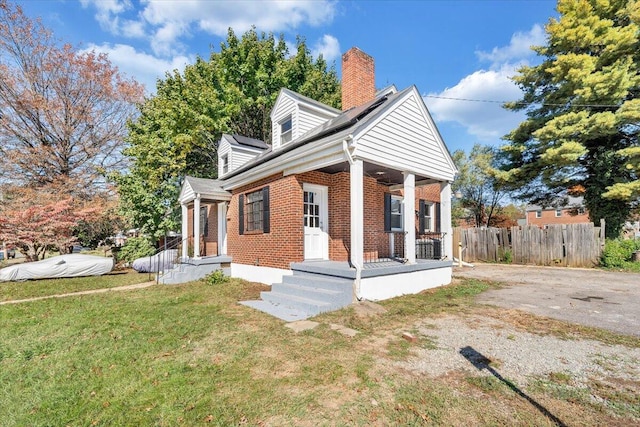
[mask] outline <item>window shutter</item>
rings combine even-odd
[[[391,194],[389,193],[384,193],[384,231],[387,232],[391,232]]]
[[[436,226],[436,232],[439,233],[441,232],[441,203],[436,201],[435,206]]]
[[[425,200],[420,199],[422,200],[419,200],[419,234],[425,234],[425,224],[426,208],[426,204]]]
[[[244,234],[244,195],[240,194],[238,199],[239,207],[238,205],[239,219],[239,234],[242,235]]]
[[[269,190],[269,186],[263,188],[263,233],[270,233],[270,207]]]

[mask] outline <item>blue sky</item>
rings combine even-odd
[[[394,84],[400,89],[414,84],[422,94],[450,150],[463,149],[468,151],[474,143],[501,145],[500,137],[516,126],[525,116],[503,110],[499,103],[452,100],[434,97],[458,98],[491,101],[517,100],[521,93],[509,79],[521,64],[536,64],[539,60],[529,46],[545,44],[544,25],[557,14],[553,0],[354,1],[314,0],[303,1],[143,0],[18,0],[28,16],[40,17],[57,38],[83,49],[94,49],[108,54],[110,59],[120,70],[144,84],[152,93],[156,79],[173,69],[181,70],[198,56],[208,57],[212,48],[217,52],[230,26],[239,36],[253,24],[259,30],[283,35],[293,47],[297,35],[303,36],[314,53],[320,53],[340,71],[340,55],[354,45],[375,58],[377,88]]]

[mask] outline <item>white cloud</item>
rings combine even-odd
[[[518,125],[524,118],[523,113],[513,113],[502,108],[502,101],[511,101],[519,99],[522,95],[519,88],[508,78],[515,73],[514,67],[508,65],[498,70],[479,70],[461,80],[458,84],[439,93],[429,93],[424,99],[435,120],[443,122],[456,122],[465,128],[469,134],[483,142],[491,142],[503,136]],[[485,102],[465,101],[461,99],[493,101],[498,102]],[[430,96],[442,97],[436,99]]]
[[[142,0],[138,11],[133,6],[131,0],[80,0],[84,8],[92,7],[96,9],[95,17],[102,28],[115,35],[147,40],[155,55],[167,57],[175,56],[184,52],[185,45],[180,40],[192,36],[194,31],[201,31],[219,36],[224,38],[230,26],[238,36],[255,26],[258,31],[273,32],[292,30],[304,24],[319,26],[332,21],[336,12],[336,0],[306,0],[222,1],[200,0],[166,1]],[[328,40],[326,35],[318,51],[333,55],[338,40]]]
[[[519,32],[512,35],[509,45],[501,47],[494,47],[491,52],[479,51],[475,51],[476,55],[480,60],[490,62],[495,66],[499,67],[506,63],[520,62],[536,54],[531,50],[531,46],[535,46],[544,45],[546,41],[544,28],[538,24],[535,24],[530,31],[525,33]]]
[[[135,24],[131,21],[122,19],[118,16],[134,8],[129,0],[79,0],[83,8],[93,6],[96,10],[95,18],[103,29],[113,34],[131,34],[130,27]]]
[[[110,61],[129,77],[133,77],[140,83],[145,85],[148,93],[155,92],[157,78],[164,78],[165,73],[176,69],[182,71],[186,65],[194,62],[196,58],[184,56],[177,56],[168,60],[164,60],[142,52],[136,51],[132,46],[120,44],[105,44],[99,45],[91,44],[84,50],[89,51],[93,50],[107,54]]]
[[[335,60],[340,57],[341,51],[339,41],[333,36],[326,34],[314,45],[311,51],[314,58],[318,58],[321,53],[325,61],[329,63]]]
[[[523,112],[516,113],[501,107],[504,101],[515,101],[522,98],[522,92],[509,77],[517,75],[517,70],[520,66],[528,64],[529,60],[535,56],[535,52],[530,49],[532,45],[544,45],[546,41],[543,27],[535,24],[530,31],[515,33],[507,46],[495,47],[489,52],[479,51],[474,52],[479,59],[490,63],[489,70],[481,69],[463,78],[454,86],[439,93],[431,93],[423,98],[437,121],[454,123],[462,126],[471,137],[476,138],[481,142],[488,143],[494,142],[512,130],[526,118]],[[478,101],[494,101],[496,102],[476,102]],[[463,101],[466,99],[477,101]]]

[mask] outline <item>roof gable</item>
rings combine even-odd
[[[337,109],[318,101],[317,101],[286,88],[282,88],[271,111],[270,116],[273,119],[275,113],[285,98],[289,98],[296,102],[299,105],[303,105],[313,110],[317,110],[326,114],[334,116],[339,114],[342,112]]]
[[[222,189],[221,181],[203,178],[198,178],[189,176],[185,176],[185,178],[180,192],[179,199],[180,203],[186,203],[193,200],[199,196],[204,199],[215,200],[221,200],[226,201],[231,199],[231,194]]]
[[[399,170],[411,171],[420,175],[440,180],[452,181],[457,171],[451,155],[438,130],[422,98],[415,87],[412,86],[402,91],[388,96],[388,101],[357,124],[352,131],[354,138],[357,142],[354,155],[376,163],[378,159],[384,159]]]

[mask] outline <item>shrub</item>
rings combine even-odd
[[[154,255],[156,250],[147,238],[143,237],[135,237],[128,239],[118,254],[118,260],[121,261],[132,262],[136,259],[149,256]]]
[[[640,240],[617,238],[619,239],[607,239],[601,258],[601,263],[603,267],[610,268],[629,268],[635,263],[631,263],[633,252],[640,250]]]
[[[205,277],[205,282],[209,285],[216,285],[228,282],[229,281],[229,277],[225,276],[223,270],[219,269],[210,274]]]

